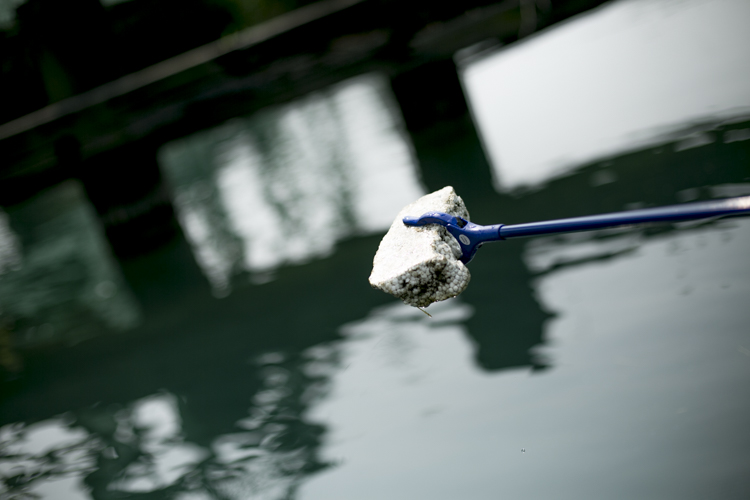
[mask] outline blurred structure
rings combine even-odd
[[[501,192],[533,190],[546,181],[592,161],[682,139],[686,140],[681,149],[712,141],[717,126],[750,120],[750,91],[744,82],[750,79],[750,32],[745,28],[750,15],[750,3],[740,0],[688,0],[678,6],[668,1],[641,2],[624,0],[610,3],[595,12],[504,49],[460,58],[463,82],[492,167],[494,187]]]
[[[225,296],[238,275],[247,272],[260,284],[281,263],[299,263],[329,253],[338,239],[380,230],[389,224],[378,215],[392,212],[424,192],[450,183],[471,202],[492,193],[488,166],[471,120],[453,58],[460,49],[476,51],[505,44],[603,3],[599,1],[515,2],[494,3],[484,0],[459,5],[417,1],[404,4],[388,0],[262,1],[232,0],[173,2],[83,0],[64,4],[47,0],[3,3],[0,45],[3,63],[0,90],[12,97],[0,112],[0,203],[11,216],[9,231],[23,204],[36,212],[52,190],[71,179],[96,215],[85,223],[91,234],[103,234],[128,284],[138,299],[147,311],[173,299],[176,281],[192,287],[206,276],[214,295]],[[17,315],[9,304],[2,313],[16,318],[15,336],[51,322],[44,314]],[[10,284],[29,270],[6,275],[6,295],[19,288]],[[62,293],[49,307],[65,307]],[[12,262],[14,235],[6,244]],[[318,204],[324,191],[331,203]],[[272,131],[290,130],[285,139]],[[183,231],[194,256],[187,254]],[[35,243],[21,243],[31,253]]]
[[[2,215],[5,223],[4,234],[0,236],[6,254],[0,259],[0,293],[1,313],[17,332],[25,332],[16,339],[15,345],[21,348],[36,345],[52,344],[62,341],[68,344],[74,344],[94,335],[100,329],[126,330],[138,325],[140,313],[105,239],[96,222],[96,217],[86,199],[80,184],[70,181],[46,192],[36,200],[11,207]],[[18,233],[13,232],[12,227],[18,228]]]
[[[306,262],[332,253],[337,242],[348,237],[379,232],[390,225],[392,214],[423,193],[416,165],[397,110],[382,76],[371,74],[354,78],[286,105],[278,106],[168,144],[161,151],[160,162],[171,187],[179,220],[203,273],[207,276],[215,294],[226,295],[237,276],[249,272],[255,283],[267,282],[279,265]]]
[[[61,5],[43,0],[32,0],[18,7],[18,15],[2,38],[4,94],[15,96],[12,106],[3,109],[5,125],[0,125],[0,152],[5,159],[0,174],[0,206],[18,202],[69,177],[80,177],[103,222],[116,254],[126,256],[163,244],[155,234],[168,235],[173,222],[156,163],[156,152],[164,143],[274,104],[282,103],[359,74],[376,71],[390,77],[409,129],[417,132],[433,121],[467,113],[452,59],[457,50],[470,46],[503,44],[603,3],[599,1],[517,2],[494,3],[482,0],[458,4],[417,1],[406,3],[383,0],[327,0],[314,4],[262,2],[151,2],[134,0],[105,7],[93,0]]]

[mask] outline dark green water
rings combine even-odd
[[[184,240],[121,266],[105,259],[106,247],[86,254],[68,250],[52,228],[22,217],[30,211],[20,207],[6,210],[27,263],[52,250],[30,234],[56,239],[57,257],[31,277],[18,277],[25,287],[68,295],[61,305],[39,313],[64,342],[38,343],[14,352],[23,367],[2,385],[2,467],[7,497],[33,491],[47,498],[493,498],[500,496],[546,498],[705,498],[742,498],[747,495],[750,440],[745,430],[750,408],[745,392],[750,376],[750,264],[750,220],[738,219],[676,227],[654,227],[486,245],[471,265],[472,283],[460,298],[433,306],[433,319],[368,287],[367,278],[380,235],[343,237],[330,255],[295,264],[278,264],[269,282],[255,285],[238,275],[228,296],[215,299]],[[591,181],[603,170],[601,164],[587,165],[533,193],[512,198],[462,186],[476,222],[515,222],[623,209],[633,203],[650,206],[748,191],[749,141],[723,142],[727,127],[717,128],[713,144],[676,152],[670,144],[608,160],[606,169],[616,181],[603,185]],[[419,153],[426,187],[450,174],[450,148],[472,149],[470,133],[462,144],[456,122],[453,146],[427,135],[417,139],[444,145]],[[59,211],[81,235],[92,223],[77,201],[55,198],[73,209]],[[98,324],[124,309],[140,325]],[[2,282],[25,296],[9,277],[24,270],[6,270]],[[66,337],[76,324],[89,340]],[[58,293],[46,284],[63,273]],[[77,299],[93,285],[94,295]],[[111,302],[106,311],[96,301]]]

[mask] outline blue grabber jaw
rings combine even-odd
[[[487,226],[483,226],[472,223],[462,218],[453,216],[442,212],[428,212],[419,217],[406,216],[403,220],[404,224],[408,226],[424,226],[430,224],[438,224],[445,227],[450,234],[456,239],[460,246],[462,253],[461,261],[466,265],[471,261],[479,247],[485,242],[501,240],[500,231],[502,224]]]

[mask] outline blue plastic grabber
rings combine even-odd
[[[438,224],[444,226],[451,235],[456,239],[460,246],[462,251],[462,256],[460,260],[465,264],[471,260],[478,249],[485,242],[501,240],[505,238],[500,236],[500,230],[503,226],[502,224],[485,226],[472,223],[462,218],[439,212],[428,212],[419,217],[412,217],[408,216],[403,219],[404,224],[411,226],[422,226],[430,224]]]
[[[461,261],[465,264],[472,260],[477,250],[483,243],[519,237],[592,230],[651,222],[675,222],[708,218],[743,215],[750,215],[750,195],[735,198],[691,203],[685,204],[580,217],[511,225],[500,224],[485,226],[472,223],[462,218],[439,212],[428,212],[419,217],[406,216],[402,221],[409,226],[422,226],[430,224],[438,224],[446,227],[447,231],[457,239],[462,251]]]

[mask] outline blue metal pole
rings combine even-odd
[[[499,230],[499,239],[559,233],[591,230],[650,222],[672,222],[746,214],[750,214],[750,195],[736,198],[683,204],[678,205],[605,214],[563,219],[502,226]]]
[[[652,222],[673,222],[738,215],[750,215],[750,195],[735,198],[621,212],[598,215],[510,225],[499,224],[488,226],[482,226],[448,214],[437,212],[426,213],[419,217],[408,216],[403,219],[404,224],[410,226],[422,226],[430,224],[438,224],[443,226],[458,240],[462,253],[461,261],[465,263],[471,261],[477,250],[483,243],[519,237],[592,230]]]

